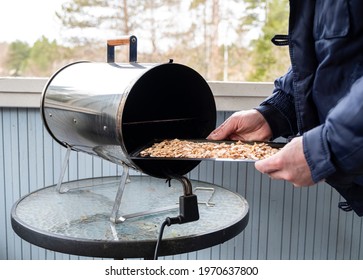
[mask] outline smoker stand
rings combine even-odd
[[[115,198],[118,192],[121,177],[115,176],[80,180],[62,183],[62,187],[70,190],[63,193],[57,191],[57,185],[49,186],[31,193],[24,197],[14,204],[11,215],[13,229],[23,239],[38,246],[55,251],[75,255],[117,259],[134,258],[152,259],[160,227],[166,217],[178,215],[178,200],[183,188],[182,183],[176,180],[172,180],[169,185],[165,180],[147,176],[130,176],[129,181],[123,191],[122,200],[118,212],[123,218],[118,222],[112,222],[110,215],[114,210]],[[247,224],[249,211],[247,201],[237,194],[216,185],[200,181],[190,180],[194,192],[198,198],[200,217],[198,221],[182,224],[178,224],[165,228],[164,235],[160,245],[159,256],[174,255],[204,249],[224,242],[234,237],[243,231]]]

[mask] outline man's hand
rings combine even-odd
[[[277,153],[266,159],[258,161],[255,164],[256,169],[274,179],[281,179],[286,180],[297,186],[310,186],[314,184],[311,175],[310,169],[306,161],[303,149],[302,137],[297,137],[287,144]],[[252,141],[268,141],[272,136],[272,132],[268,124],[262,115],[255,109],[252,110],[236,112],[217,128],[208,136],[208,139],[213,140],[222,140],[227,139],[231,140]]]
[[[303,150],[303,146],[302,137],[296,137],[289,143],[284,146],[279,152],[268,158],[263,160],[257,161],[255,164],[256,169],[274,179],[281,179],[286,180],[292,183],[295,187],[306,186],[310,186],[314,184],[311,175],[310,169],[306,161],[305,156]]]
[[[253,141],[265,141],[269,140],[272,136],[272,132],[268,124],[263,116],[257,110],[251,109],[253,110],[242,111],[236,112],[230,117],[221,125],[212,132],[207,138],[211,140],[230,140]]]

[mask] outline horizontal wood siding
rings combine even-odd
[[[169,257],[165,259],[326,259],[363,259],[362,220],[351,212],[347,213],[338,210],[337,205],[341,197],[323,182],[309,188],[295,188],[289,183],[282,181],[272,181],[266,176],[256,171],[252,163],[210,162],[203,162],[188,175],[193,179],[214,183],[239,193],[248,200],[250,208],[250,218],[248,226],[241,234],[224,244],[196,252]],[[0,259],[90,259],[88,258],[57,253],[34,246],[21,239],[13,232],[10,221],[11,209],[16,200],[32,191],[57,182],[63,159],[66,151],[50,137],[44,128],[37,108],[0,108]],[[98,158],[81,153],[72,152],[65,179],[68,180],[121,174],[121,167]],[[232,112],[218,112],[218,124],[229,116]]]

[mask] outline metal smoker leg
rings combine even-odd
[[[118,214],[121,203],[122,198],[125,187],[127,180],[129,177],[129,167],[125,165],[123,165],[123,171],[121,177],[120,183],[118,189],[113,207],[110,218],[111,222],[116,223],[122,222],[123,221],[122,217],[118,217]]]
[[[62,167],[58,181],[56,188],[56,192],[57,191],[60,193],[64,193],[68,191],[68,189],[66,188],[62,188],[62,183],[69,160],[71,149],[70,145],[69,147],[68,145],[67,150],[63,163]]]
[[[126,183],[128,178],[129,168],[125,165],[123,171],[113,207],[110,218],[110,221],[115,224],[122,223],[129,219],[145,216],[152,214],[160,213],[165,212],[172,211],[176,210],[180,208],[178,203],[169,206],[161,207],[149,210],[119,215],[119,211]],[[185,177],[180,176],[174,178],[182,183],[184,192],[184,196],[183,197],[187,196],[188,197],[193,196],[191,182]],[[170,183],[171,178],[168,182]]]
[[[68,166],[70,155],[71,150],[72,150],[70,146],[69,147],[68,145],[66,154],[64,158],[62,168],[59,177],[56,187],[56,191],[60,193],[65,193],[72,190],[76,190],[96,187],[91,183],[93,182],[86,184],[72,184],[72,186],[69,184],[62,184],[64,178],[65,172]],[[119,181],[117,180],[113,181],[115,182],[108,181],[104,183],[100,182],[99,184],[98,182],[98,186],[101,186],[105,184],[113,183],[117,183]]]

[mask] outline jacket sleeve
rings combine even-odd
[[[259,111],[264,117],[269,124],[273,134],[274,139],[281,136],[284,137],[288,137],[297,134],[297,125],[294,101],[293,94],[293,74],[291,68],[285,75],[275,80],[273,94],[264,101],[257,107],[255,109]]]
[[[337,171],[348,175],[355,176],[363,174],[363,77],[354,83],[349,92],[331,111],[328,115],[325,123],[307,132],[303,136],[303,143],[305,156],[311,169],[313,180],[317,182],[328,177]]]

